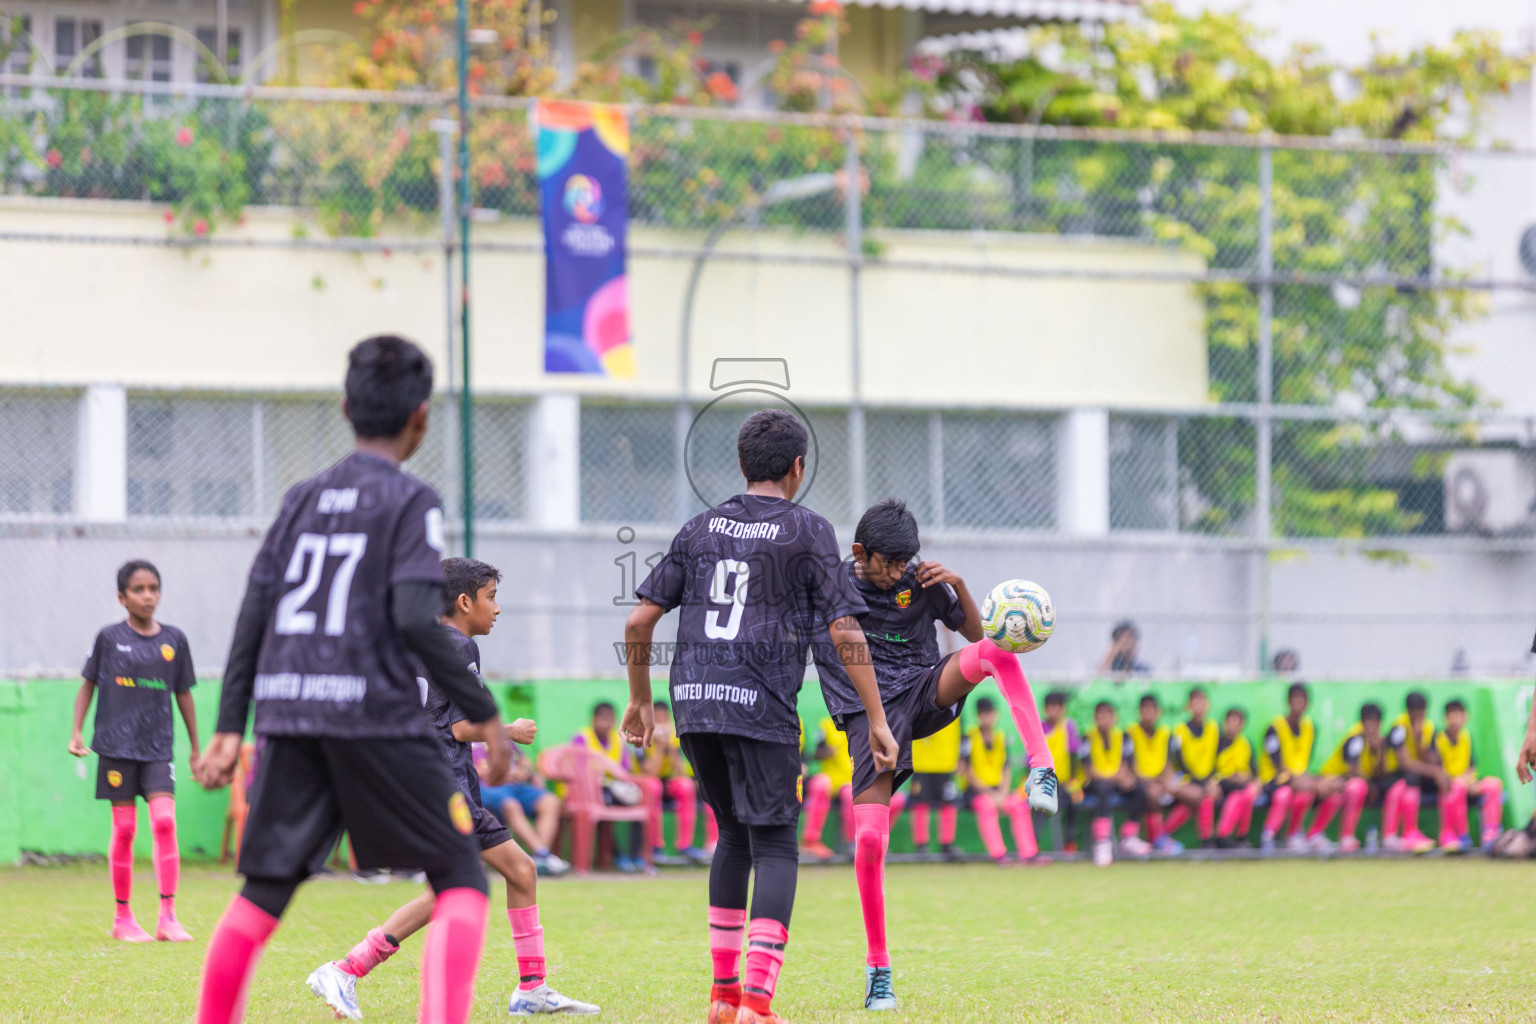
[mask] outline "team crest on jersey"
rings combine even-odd
[[[161,656],[168,662],[173,660],[175,655],[175,651],[173,647],[167,643],[163,643],[160,647]]]
[[[912,594],[910,589],[905,589],[896,594],[895,598],[895,602],[898,607],[905,608],[910,605]]]
[[[109,770],[107,773],[107,780],[110,786],[114,788],[120,787],[122,783],[122,776],[120,772],[116,770]]]
[[[455,792],[450,798],[448,807],[451,820],[455,828],[462,834],[469,835],[473,829],[473,818],[464,795],[460,792]]]

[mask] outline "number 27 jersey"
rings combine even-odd
[[[715,732],[781,743],[800,742],[796,698],[805,677],[808,643],[824,640],[830,624],[838,618],[867,612],[866,604],[848,581],[831,524],[817,513],[778,497],[739,495],[691,519],[675,537],[669,550],[635,592],[665,609],[680,608],[676,647],[671,657],[671,697],[679,734]]]
[[[265,630],[254,683],[255,730],[258,734],[353,738],[431,735],[431,723],[422,708],[415,666],[391,617],[390,587],[406,581],[442,582],[442,504],[433,489],[381,457],[355,451],[327,470],[291,488],[252,566],[251,581],[274,586],[277,596]]]

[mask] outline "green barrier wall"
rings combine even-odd
[[[0,681],[0,863],[17,862],[23,850],[47,854],[105,854],[110,834],[109,804],[95,800],[95,758],[75,759],[66,750],[78,681]],[[1382,704],[1390,718],[1401,712],[1405,695],[1415,689],[1426,692],[1436,722],[1445,701],[1457,697],[1468,704],[1475,753],[1481,773],[1500,775],[1507,789],[1506,824],[1529,820],[1536,795],[1518,784],[1512,771],[1531,706],[1531,683],[1502,681],[1314,683],[1310,713],[1318,730],[1314,766],[1320,766],[1368,699]],[[622,710],[628,686],[619,679],[490,684],[506,720],[529,716],[539,723],[538,749],[566,741],[589,722],[592,705],[606,699]],[[218,855],[228,794],[204,792],[187,778],[187,742],[177,719],[178,829],[183,852],[193,857]],[[1157,693],[1170,722],[1178,719],[1193,682],[1143,684],[1133,680],[1125,683],[1101,682],[1064,688],[1071,696],[1068,713],[1086,727],[1096,701],[1108,700],[1118,708],[1122,725],[1134,719],[1141,694]],[[1205,685],[1218,718],[1228,707],[1241,706],[1249,713],[1249,736],[1257,745],[1269,720],[1284,710],[1286,683],[1277,679]],[[207,741],[217,707],[218,681],[203,681],[195,690],[201,736]],[[801,690],[799,712],[811,734],[827,712],[814,682]],[[142,857],[152,852],[147,815],[142,809],[137,849]],[[909,830],[899,826],[891,848],[898,851],[909,848]],[[961,842],[974,834],[968,815],[963,815]],[[964,714],[966,728],[974,722],[974,696]],[[990,679],[977,692],[999,699]],[[1022,746],[1008,725],[1013,750],[1022,752]],[[658,680],[655,693],[665,697],[665,684]]]

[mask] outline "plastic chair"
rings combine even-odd
[[[232,847],[234,859],[238,860],[240,846],[249,809],[248,805],[247,792],[255,757],[255,744],[243,743],[238,766],[231,783],[229,801],[221,844],[220,865],[230,863]]]
[[[540,772],[547,778],[559,780],[567,785],[562,814],[570,822],[572,835],[572,867],[577,874],[591,872],[598,824],[602,822],[638,822],[642,830],[642,855],[648,865],[652,862],[654,838],[650,835],[649,812],[645,803],[632,806],[606,805],[603,798],[603,784],[608,762],[580,745],[568,744],[547,749],[539,757]]]

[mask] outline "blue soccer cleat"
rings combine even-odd
[[[312,993],[326,1002],[340,1019],[362,1020],[362,1016],[356,994],[356,977],[339,969],[334,962],[327,962],[316,969],[308,976],[307,983]]]
[[[1058,779],[1052,767],[1038,767],[1030,770],[1025,783],[1025,790],[1028,804],[1033,810],[1054,816],[1058,810]]]
[[[589,1004],[565,997],[545,983],[533,990],[516,990],[509,1001],[508,1015],[521,1016],[546,1014],[591,1015],[600,1013],[600,1008],[593,1004]]]
[[[896,1010],[898,1005],[893,988],[891,967],[866,967],[866,982],[865,1009],[875,1011]]]

